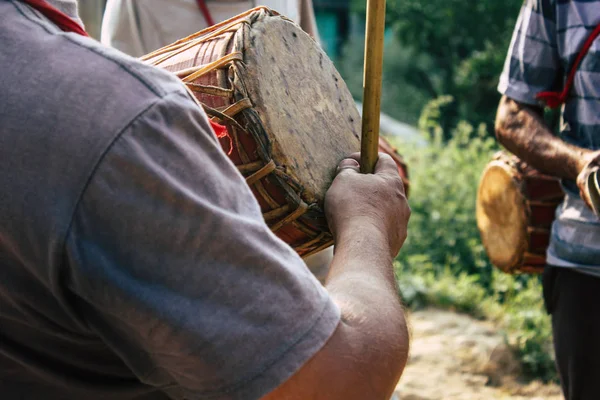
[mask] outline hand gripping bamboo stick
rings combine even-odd
[[[372,173],[378,159],[378,149],[381,101],[383,56],[386,0],[367,0],[367,12],[365,49],[364,72],[363,88],[364,88],[362,122],[361,155],[361,173]]]

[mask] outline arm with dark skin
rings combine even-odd
[[[321,350],[292,377],[262,400],[270,400],[340,399],[347,400],[388,400],[392,394],[403,370],[408,356],[409,338],[403,308],[399,299],[392,267],[392,261],[405,240],[407,224],[410,212],[396,165],[388,155],[381,154],[374,174],[360,174],[356,157],[342,161],[336,179],[327,195],[326,208],[329,223],[336,240],[336,251],[325,287],[341,309],[342,319],[333,335]]]
[[[600,166],[600,151],[594,151],[578,147],[567,143],[552,134],[542,117],[542,109],[537,107],[518,102],[503,95],[500,102],[496,120],[495,129],[498,140],[505,148],[530,165],[541,172],[548,175],[575,180],[578,185],[583,199],[589,205],[590,201],[585,188],[585,182],[589,174]]]

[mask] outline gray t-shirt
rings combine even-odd
[[[0,91],[0,397],[7,399],[257,399],[285,381],[322,347],[338,325],[340,311],[294,251],[269,231],[243,178],[221,150],[207,120],[176,78],[81,36],[62,33],[39,14],[16,0],[0,0]]]

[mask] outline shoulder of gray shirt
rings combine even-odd
[[[98,113],[91,105],[95,98],[110,98],[110,102],[103,104],[111,111],[119,109],[119,115],[127,111],[130,115],[129,121],[119,121],[126,125],[152,104],[171,94],[180,93],[192,101],[181,81],[172,74],[168,72],[144,63],[115,49],[104,46],[94,39],[85,37],[72,33],[65,33],[36,11],[17,1],[11,0],[23,15],[33,23],[42,27],[46,34],[51,35],[61,42],[51,41],[56,45],[47,51],[57,58],[63,58],[70,62],[68,66],[63,72],[64,76],[70,78],[74,85],[79,85],[82,91],[87,89],[87,96],[90,100],[90,112],[88,118],[103,119],[103,123],[110,119],[117,122],[115,117],[107,113]],[[90,84],[91,79],[98,84]],[[37,35],[44,35],[40,30]]]

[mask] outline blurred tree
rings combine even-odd
[[[432,59],[427,69],[423,69],[417,64],[409,71],[410,75],[403,78],[419,83],[424,91],[433,98],[449,94],[454,100],[452,104],[447,106],[440,122],[444,132],[450,133],[460,120],[466,120],[476,126],[483,122],[490,130],[499,97],[496,91],[496,85],[508,47],[518,12],[523,0],[481,0],[474,2],[459,0],[387,0],[387,17],[388,25],[404,47],[410,47]],[[366,5],[365,0],[353,0],[353,9],[364,14]]]
[[[394,36],[386,43],[383,73],[383,87],[381,103],[382,111],[403,122],[416,126],[418,122],[421,111],[430,99],[436,97],[437,93],[432,82],[427,76],[423,79],[419,79],[416,75],[431,68],[431,61],[426,54],[419,54],[415,49],[402,46]],[[341,58],[337,60],[336,65],[355,99],[362,101],[363,86],[364,36],[357,35],[352,37],[345,47]]]

